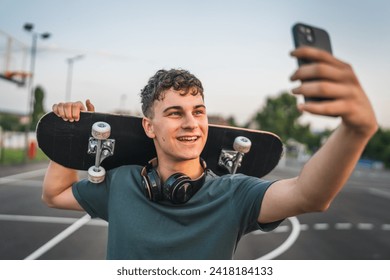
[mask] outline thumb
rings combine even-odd
[[[92,112],[96,111],[95,110],[95,107],[94,106],[88,98],[86,101],[86,103],[87,111]]]

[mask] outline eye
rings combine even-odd
[[[203,109],[198,109],[196,110],[192,113],[196,116],[204,115],[205,114],[205,110]]]
[[[168,113],[168,116],[177,117],[181,116],[181,112],[177,111],[172,111]]]

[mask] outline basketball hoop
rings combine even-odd
[[[22,79],[26,79],[26,78],[31,76],[31,73],[30,73],[23,71],[6,71],[5,73],[5,77],[9,79],[13,79],[15,77],[21,77]]]
[[[15,83],[20,86],[24,86],[27,78],[32,76],[32,74],[28,72],[24,71],[7,71],[3,74],[0,73],[0,78],[2,78]]]

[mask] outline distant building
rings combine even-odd
[[[228,120],[227,120],[221,116],[215,115],[208,115],[208,120],[209,124],[224,125],[229,125],[229,124]]]

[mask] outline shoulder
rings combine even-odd
[[[207,176],[206,179],[205,186],[208,188],[214,189],[217,191],[222,192],[233,193],[233,194],[238,192],[242,193],[255,192],[260,191],[264,192],[272,183],[271,181],[264,180],[260,178],[249,176],[242,174],[235,174],[233,175],[229,174],[221,176],[217,176],[213,173]]]
[[[218,176],[216,175],[211,171],[209,171],[206,178],[206,182],[209,182],[213,184],[224,184],[237,187],[240,186],[264,185],[270,184],[271,182],[263,179],[239,173],[235,174],[227,174],[222,176]]]
[[[133,165],[126,165],[115,168],[106,171],[106,174],[104,179],[101,183],[97,183],[99,184],[89,182],[87,179],[83,179],[73,185],[78,186],[83,186],[87,185],[98,186],[105,186],[107,187],[112,184],[117,182],[133,180],[134,181],[140,180],[141,176],[141,171],[142,167],[141,166]]]
[[[115,178],[119,176],[136,176],[140,177],[142,167],[137,165],[125,165],[109,170],[107,173],[107,177],[111,178]]]

